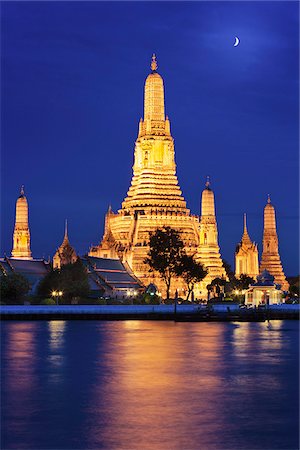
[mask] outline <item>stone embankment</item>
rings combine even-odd
[[[0,306],[0,318],[3,320],[138,320],[164,320],[187,321],[262,321],[276,319],[299,319],[299,304],[295,304],[271,305],[267,308],[258,308],[256,309],[242,308],[232,311],[216,311],[209,309],[204,305],[190,304],[192,305],[148,305],[61,305],[57,306],[39,305],[16,305],[12,306],[4,305]]]

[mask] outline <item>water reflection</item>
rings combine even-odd
[[[49,339],[49,350],[47,358],[47,363],[49,363],[48,382],[58,383],[63,380],[63,374],[60,368],[64,365],[65,361],[64,348],[64,333],[66,325],[65,321],[58,320],[48,321]]]
[[[272,322],[272,330],[263,323],[184,323],[137,321],[105,322],[72,322],[55,321],[51,322],[3,322],[2,357],[3,390],[2,427],[2,448],[59,449],[130,449],[157,450],[171,448],[175,450],[205,449],[297,449],[298,431],[298,322]]]

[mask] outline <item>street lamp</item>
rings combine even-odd
[[[62,291],[52,291],[52,297],[54,297],[56,301],[56,305],[58,306],[58,298],[61,297],[62,297],[63,293]]]

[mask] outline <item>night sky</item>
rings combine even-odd
[[[269,192],[276,211],[280,253],[286,275],[296,275],[298,271],[298,63],[298,41],[299,15],[297,2],[235,2],[10,2],[1,4],[2,33],[1,38],[2,52],[2,225],[1,254],[11,252],[16,198],[23,183],[30,208],[31,247],[34,257],[52,256],[62,241],[65,217],[69,222],[69,236],[71,243],[80,254],[87,252],[91,244],[97,244],[102,237],[105,212],[110,202],[114,211],[119,209],[129,187],[132,174],[133,154],[139,119],[143,114],[143,90],[153,51],[157,54],[158,65],[165,84],[166,112],[170,117],[179,182],[188,206],[194,214],[199,214],[201,191],[209,174],[215,195],[221,255],[233,265],[235,247],[242,235],[244,211],[248,214],[248,230],[251,238],[257,242],[262,253],[263,211]],[[240,46],[233,47],[235,35],[240,38]]]

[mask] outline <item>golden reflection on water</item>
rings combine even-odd
[[[296,412],[294,399],[296,366],[294,349],[297,336],[295,325],[282,322],[262,323],[176,323],[169,321],[121,321],[117,322],[85,321],[60,321],[42,322],[12,322],[5,324],[3,352],[4,375],[2,387],[5,411],[5,440],[13,445],[4,448],[102,449],[107,450],[195,450],[252,449],[272,448],[274,432],[281,433],[274,448],[283,448],[289,426],[295,439]],[[259,439],[254,435],[259,432]]]
[[[103,448],[118,449],[166,449],[171,441],[173,449],[194,448],[193,427],[199,414],[203,428],[203,446],[210,435],[219,428],[223,421],[215,406],[215,402],[222,387],[222,382],[215,369],[216,361],[220,359],[222,350],[223,326],[211,328],[209,324],[201,324],[202,332],[198,329],[193,333],[189,324],[175,324],[171,322],[122,322],[119,336],[114,336],[115,347],[111,348],[110,364],[115,370],[105,386],[99,381],[89,412],[97,414],[104,395],[109,405],[108,414],[105,419],[110,426],[99,429],[98,423],[89,424],[89,435],[91,444],[95,438],[102,442]],[[209,340],[200,339],[203,331],[209,334]],[[112,434],[111,429],[118,430],[118,433]],[[210,395],[203,395],[204,389]],[[192,407],[196,400],[197,408]],[[136,441],[131,439],[135,433]],[[189,368],[191,368],[191,375],[189,379]],[[209,423],[209,431],[205,430]]]
[[[9,331],[7,338],[7,347],[6,354],[8,369],[8,373],[12,375],[7,377],[5,381],[7,384],[8,389],[13,388],[17,390],[22,394],[31,388],[35,380],[34,377],[34,367],[31,363],[33,355],[36,351],[36,346],[35,335],[32,331],[31,323],[26,323],[12,322]]]

